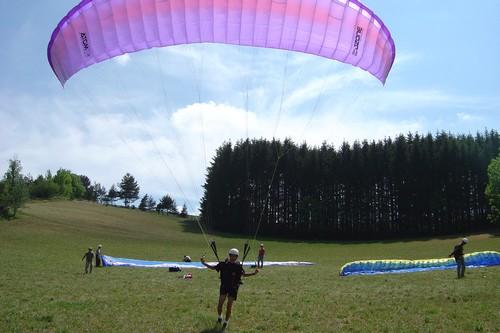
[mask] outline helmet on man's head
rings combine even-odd
[[[229,250],[229,255],[232,255],[239,256],[239,250],[235,248],[233,248]]]
[[[465,245],[466,244],[470,241],[466,238],[463,238],[462,241]]]

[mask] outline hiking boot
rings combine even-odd
[[[228,323],[227,325],[227,322],[224,322],[222,326],[222,331],[224,331],[227,327]]]

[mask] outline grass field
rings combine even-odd
[[[84,275],[82,257],[87,247],[103,244],[104,253],[113,256],[157,260],[180,260],[185,253],[196,259],[203,254],[214,259],[196,225],[178,219],[83,202],[33,202],[22,210],[18,220],[0,222],[0,332],[214,332],[219,281],[216,272],[192,270],[193,280],[178,279],[183,273],[170,273],[161,269],[108,268],[95,269],[92,275]],[[259,275],[245,279],[234,308],[228,332],[500,332],[500,267],[468,270],[465,279],[457,281],[454,270],[407,274],[341,278],[338,274],[342,264],[354,260],[384,258],[437,258],[446,256],[457,241],[456,237],[440,239],[360,243],[325,243],[264,240],[269,260],[304,260],[318,263],[313,267],[279,268],[265,268]],[[499,235],[472,235],[465,251],[500,250]],[[215,237],[220,253],[231,247],[242,247],[243,238],[219,236]]]

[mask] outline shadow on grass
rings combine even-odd
[[[212,328],[208,328],[201,331],[199,332],[202,333],[219,333],[224,331],[219,327],[214,327]]]
[[[483,234],[490,234],[490,238],[500,237],[500,229],[493,227],[481,231],[477,231],[466,233],[458,233],[446,235],[418,236],[404,236],[388,238],[372,239],[335,239],[329,240],[309,238],[310,239],[297,239],[274,236],[268,236],[258,235],[258,240],[263,242],[270,241],[277,241],[285,243],[302,244],[332,244],[345,245],[378,243],[387,244],[403,242],[408,242],[438,240],[447,240],[460,239],[465,236],[471,236]],[[250,232],[245,234],[241,233],[230,233],[213,230],[207,230],[205,225],[203,225],[205,232],[212,237],[220,237],[232,239],[253,239],[254,232]],[[185,219],[180,222],[184,232],[201,234],[200,228],[194,219]]]
[[[193,219],[185,219],[179,222],[184,232],[192,233],[201,234],[201,232],[200,227],[199,227],[197,222]]]

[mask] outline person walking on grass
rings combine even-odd
[[[453,252],[449,254],[449,257],[454,257],[457,264],[457,271],[458,279],[463,278],[464,278],[465,268],[464,253],[463,246],[468,243],[468,239],[467,238],[463,238],[460,244],[456,245],[454,248]]]
[[[95,266],[97,267],[101,267],[102,265],[102,245],[99,244],[96,251],[95,256],[95,262],[96,262]]]
[[[259,248],[257,262],[257,268],[263,268],[263,267],[265,252],[264,244],[262,243],[261,243]]]
[[[86,260],[85,265],[85,274],[92,273],[92,269],[94,256],[93,250],[92,248],[88,248],[88,250],[84,255],[82,258],[82,262],[84,259]]]
[[[217,324],[222,324],[223,331],[227,326],[231,317],[233,302],[237,300],[238,289],[241,283],[241,277],[247,277],[255,275],[259,272],[257,268],[253,273],[245,273],[242,264],[238,261],[239,251],[234,248],[229,251],[229,258],[226,258],[225,261],[221,262],[214,266],[207,264],[204,257],[200,258],[201,263],[206,267],[212,270],[215,270],[220,273],[220,278],[221,282],[220,289],[220,294],[217,308],[218,314]],[[225,320],[223,321],[222,313],[224,304],[227,298],[227,304]]]

